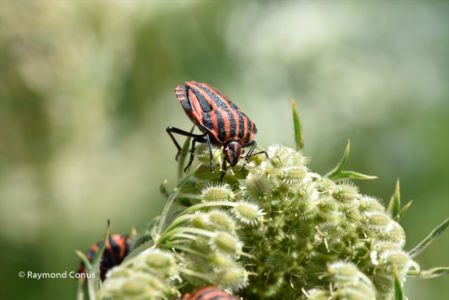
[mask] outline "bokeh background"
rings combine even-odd
[[[347,138],[351,139],[352,148],[347,168],[380,176],[376,181],[360,182],[361,191],[387,200],[393,192],[396,178],[401,178],[402,201],[415,200],[402,222],[408,237],[406,248],[410,249],[449,214],[449,2],[406,2],[198,1],[11,1],[0,4],[0,243],[2,299],[74,299],[76,288],[75,280],[34,280],[17,278],[18,271],[59,272],[76,269],[78,261],[73,249],[86,250],[103,235],[107,219],[111,219],[113,232],[129,232],[133,226],[139,229],[160,212],[163,201],[157,189],[164,178],[172,185],[176,182],[175,148],[164,131],[168,124],[190,130],[191,124],[173,94],[174,86],[188,80],[205,81],[222,90],[254,120],[259,130],[257,139],[262,148],[277,142],[293,146],[290,99],[296,99],[303,124],[307,155],[312,157],[310,168],[323,174],[334,166],[341,157]],[[406,289],[410,299],[447,299],[449,276],[430,280],[408,280]],[[423,268],[449,264],[449,233],[445,234],[417,259]]]

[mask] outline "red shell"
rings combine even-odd
[[[187,81],[185,85],[178,85],[175,89],[175,93],[179,101],[187,114],[194,124],[198,126],[201,131],[210,135],[212,139],[212,143],[221,147],[231,141],[236,141],[243,147],[248,146],[251,142],[257,132],[255,124],[250,120],[248,116],[244,113],[222,93],[215,88],[205,83],[201,83],[194,81]]]
[[[110,236],[106,243],[105,249],[102,255],[100,266],[100,276],[103,281],[108,270],[115,266],[120,264],[129,252],[129,239],[128,235],[120,234],[115,234]],[[86,256],[90,262],[97,251],[99,246],[102,242],[101,241],[93,245],[87,253]],[[83,274],[86,270],[85,269],[84,263],[81,263],[78,272]]]
[[[176,299],[179,300],[212,300],[210,299],[219,300],[238,300],[238,298],[233,296],[226,292],[219,289],[219,288],[213,286],[209,286],[207,287],[203,287],[191,293],[193,294],[185,294],[183,298]]]

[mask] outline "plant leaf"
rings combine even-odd
[[[294,130],[295,138],[296,150],[299,151],[304,151],[304,143],[301,125],[299,116],[297,110],[296,104],[294,100],[292,98],[292,110],[293,116]]]
[[[394,279],[395,293],[395,300],[403,300],[404,296],[402,288],[402,286],[397,269],[396,264],[393,264]]]
[[[350,149],[350,140],[348,139],[344,154],[340,161],[335,168],[328,172],[328,173],[324,176],[334,180],[334,176],[335,177],[340,174],[343,169],[347,159],[349,155]]]
[[[377,179],[378,177],[376,176],[368,175],[354,171],[347,171],[343,170],[345,164],[350,152],[350,140],[348,139],[344,154],[340,161],[335,168],[328,172],[325,176],[326,177],[330,179],[335,181],[336,180],[347,178],[348,179],[359,179],[368,180]]]
[[[78,250],[75,250],[76,253],[80,258],[84,264],[86,274],[92,274],[92,267],[91,263],[84,253]],[[87,288],[89,298],[90,300],[94,300],[95,298],[95,288],[93,280],[97,279],[96,278],[92,278],[92,279],[87,278],[84,280],[87,280],[87,284],[88,290]]]
[[[100,273],[100,266],[102,255],[104,251],[106,245],[106,241],[108,241],[110,234],[110,222],[108,219],[107,223],[107,227],[104,239],[98,245],[97,250],[92,258],[90,269],[86,267],[86,273],[95,274],[94,278],[87,278],[87,282],[89,298],[91,300],[95,300],[96,293],[101,286]]]
[[[192,139],[190,136],[186,138],[186,139],[181,150],[181,151],[178,164],[178,179],[182,178],[184,171],[184,166],[185,160],[187,156],[190,147],[191,139]],[[190,131],[190,133],[193,133],[195,126],[193,126]]]
[[[405,204],[402,208],[399,213],[399,218],[400,220],[409,208],[413,202],[413,200],[409,201],[406,205]]]
[[[430,245],[447,227],[449,224],[449,218],[448,218],[438,226],[423,240],[415,247],[411,250],[410,249],[409,254],[412,258],[418,255]]]
[[[155,235],[158,235],[154,237],[156,239],[155,243],[157,243],[157,240],[164,227],[167,216],[170,209],[174,201],[180,192],[183,185],[188,182],[189,179],[193,176],[195,172],[197,172],[202,165],[198,164],[195,168],[188,173],[177,185],[173,192],[171,193],[164,206],[161,214],[159,223],[157,224],[157,228],[155,228]]]
[[[400,184],[399,179],[397,179],[396,184],[395,191],[390,201],[389,208],[390,209],[392,218],[396,221],[399,221],[400,203]]]
[[[92,268],[91,265],[90,261],[88,259],[85,254],[81,251],[77,250],[75,250],[75,252],[77,255],[82,261],[83,262],[86,269],[87,270]]]
[[[445,275],[449,273],[449,267],[436,267],[431,269],[422,271],[420,272],[419,277],[422,279],[428,279],[437,277]]]
[[[368,175],[361,173],[353,171],[341,171],[340,173],[332,177],[328,177],[331,178],[329,179],[336,180],[345,178],[352,179],[373,180],[379,178],[376,176]]]
[[[98,278],[100,277],[96,275],[99,275],[101,259],[105,248],[106,246],[106,240],[107,242],[110,236],[110,222],[108,219],[107,224],[107,228],[104,239],[103,240],[98,246],[97,250],[93,256],[92,259],[91,263],[92,267],[92,272],[95,272],[96,276],[94,277]]]

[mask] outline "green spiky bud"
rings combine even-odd
[[[358,280],[359,272],[358,268],[353,264],[352,263],[336,262],[331,264],[328,267],[328,271],[335,279],[335,281],[354,281]]]
[[[390,217],[386,214],[381,212],[372,212],[368,213],[364,213],[367,218],[368,223],[370,227],[371,228],[375,230],[380,232],[384,232],[386,231],[388,226],[392,221]]]
[[[215,230],[221,230],[232,233],[235,232],[235,223],[234,221],[226,212],[214,210],[206,214],[209,222]]]
[[[245,287],[248,283],[248,274],[246,270],[241,267],[236,266],[224,269],[216,274],[216,278],[217,286],[221,287],[225,287],[233,291],[237,291]]]
[[[271,184],[269,180],[268,181],[266,177],[251,173],[250,174],[244,182],[242,182],[242,186],[243,192],[246,198],[250,200],[261,199],[265,197],[270,192],[271,188]]]
[[[355,200],[359,197],[357,185],[356,187],[352,182],[348,181],[344,181],[344,182],[338,185],[338,188],[334,194],[336,199],[342,202],[347,204],[351,204],[351,203],[355,205]]]
[[[241,241],[236,237],[226,232],[218,232],[211,238],[210,243],[211,247],[220,251],[233,255],[239,255],[241,251],[242,245]]]
[[[151,268],[157,270],[157,271],[162,270],[165,272],[170,269],[176,266],[176,263],[174,258],[173,255],[167,252],[157,251],[159,250],[153,250],[144,256],[146,264]]]
[[[199,213],[197,214],[191,218],[191,223],[193,227],[203,229],[211,229],[207,215],[203,213]]]
[[[263,213],[256,204],[251,203],[242,201],[240,201],[232,208],[233,212],[237,219],[243,223],[252,225],[256,225],[259,222],[263,215]]]
[[[234,195],[231,189],[230,189],[229,185],[225,184],[217,184],[213,185],[208,185],[202,189],[201,194],[202,200],[205,202],[221,201],[232,200],[234,199]]]
[[[232,256],[217,252],[213,252],[208,258],[208,262],[216,269],[226,269],[231,267],[235,265],[235,261]]]
[[[376,198],[364,195],[363,196],[359,198],[359,209],[363,212],[382,212],[384,211],[384,207],[382,205]]]

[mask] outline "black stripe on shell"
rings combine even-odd
[[[193,108],[190,99],[188,99],[188,91],[189,87],[188,86],[184,86],[183,89],[183,94],[178,95],[180,94],[175,93],[182,106],[183,106],[186,111],[193,111]]]
[[[204,112],[208,112],[212,111],[212,107],[207,100],[207,99],[201,94],[202,93],[194,88],[192,88],[192,90],[196,96],[201,107]]]
[[[230,129],[230,137],[232,138],[236,136],[236,121],[233,113],[229,111],[227,111],[228,117],[229,115]],[[237,115],[237,112],[236,113]]]
[[[244,123],[246,119],[246,117],[240,112],[238,112],[239,124],[238,134],[238,138],[239,140],[243,138],[244,134]]]
[[[210,115],[210,113],[203,113],[202,116],[202,126],[209,130],[212,130],[213,128],[213,124]]]
[[[217,123],[218,137],[219,141],[223,143],[225,140],[226,135],[225,128],[224,120],[220,111],[219,110],[215,110],[216,117],[217,119]]]
[[[244,143],[244,146],[248,145],[249,141],[250,141],[251,133],[251,120],[250,122],[249,118],[246,118],[247,127],[247,131]]]

